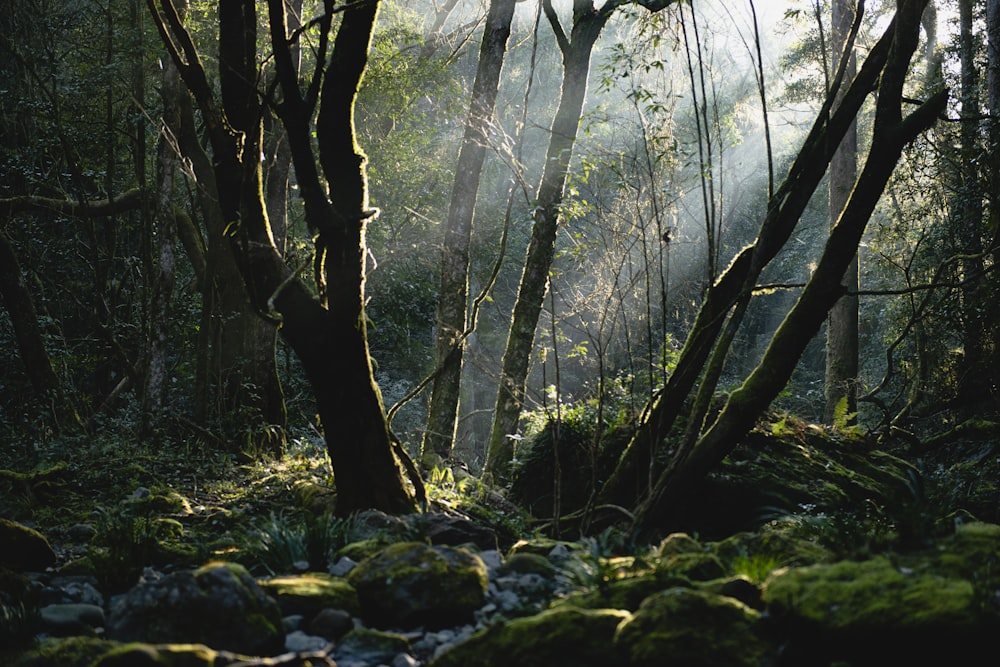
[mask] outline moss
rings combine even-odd
[[[862,562],[849,561],[798,568],[785,568],[775,571],[765,584],[764,599],[769,611],[775,616],[791,620],[796,624],[819,628],[832,635],[848,632],[867,634],[897,632],[914,635],[929,629],[956,628],[973,625],[977,622],[972,583],[968,581],[898,568],[884,556]]]
[[[356,616],[361,612],[356,589],[345,580],[323,573],[307,573],[299,576],[279,577],[259,582],[262,588],[276,599],[284,615],[301,614],[310,618],[325,608],[339,609]]]
[[[758,634],[757,627],[760,614],[735,599],[683,588],[673,588],[647,598],[636,613],[619,627],[614,638],[614,643],[623,654],[627,655],[632,667],[657,667],[668,664],[684,665],[688,667],[736,667],[761,665],[772,652],[770,645]]]
[[[364,560],[349,573],[348,580],[358,592],[363,616],[374,625],[401,625],[405,627],[420,624],[439,627],[469,621],[473,611],[484,604],[488,578],[485,564],[480,558],[464,550],[445,546],[433,546],[417,542],[404,542],[392,545]]]
[[[45,640],[36,648],[8,661],[2,662],[13,667],[90,667],[95,660],[117,646],[116,642],[88,637],[72,637],[68,638],[50,638]],[[0,654],[0,658],[6,657]]]
[[[509,572],[524,574],[537,574],[544,577],[553,577],[556,573],[556,568],[546,556],[527,552],[512,553],[504,562],[504,568]]]
[[[56,562],[56,556],[49,542],[40,532],[5,518],[0,518],[0,565],[5,565],[14,570],[22,570],[41,571]]]
[[[345,557],[355,561],[359,562],[385,548],[390,543],[382,538],[372,538],[350,543],[337,551],[336,555],[337,559]]]
[[[192,515],[193,511],[188,499],[173,489],[154,489],[149,495],[132,501],[139,512],[150,514],[154,513],[165,514],[175,514]]]
[[[527,553],[544,556],[548,556],[556,547],[562,547],[569,551],[575,551],[582,550],[583,546],[580,543],[570,542],[548,538],[535,538],[528,540],[521,539],[509,548],[508,552],[508,557],[521,553]]]
[[[356,628],[348,633],[338,642],[337,651],[351,656],[353,660],[364,663],[373,664],[390,664],[395,656],[401,653],[409,653],[411,649],[409,642],[406,637],[400,634],[375,630],[367,628]]]
[[[523,667],[544,667],[567,664],[577,667],[602,667],[625,664],[623,656],[613,644],[612,639],[620,623],[630,617],[628,612],[611,609],[591,610],[563,607],[546,611],[536,615],[493,625],[446,651],[430,662],[431,667],[493,667],[504,663]]]
[[[154,645],[138,643],[133,643],[114,648],[94,662],[92,667],[214,667],[220,659],[220,653],[201,644],[180,644]],[[227,653],[225,665],[232,661],[227,658],[236,657]]]
[[[555,603],[559,606],[565,605],[590,609],[612,608],[633,611],[637,610],[646,598],[666,589],[676,587],[691,587],[691,582],[680,575],[671,575],[665,572],[656,572],[611,581],[596,589],[574,593]]]

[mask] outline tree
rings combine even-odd
[[[854,260],[848,267],[843,282],[845,293],[830,310],[827,333],[824,420],[833,424],[837,410],[843,407],[845,416],[853,415],[857,412],[858,337],[859,303],[857,293],[859,286],[859,272],[858,259],[856,254]],[[831,228],[835,225],[847,202],[857,174],[858,139],[856,122],[852,122],[831,160],[829,176],[829,211]],[[856,59],[853,49],[844,52],[843,45],[848,39],[855,12],[851,0],[832,0],[831,36],[832,68],[837,70],[842,53],[848,59],[845,76],[853,78],[856,72]]]
[[[289,45],[304,33],[290,33],[282,0],[267,1],[268,36],[281,96],[269,100],[286,131],[308,226],[315,233],[314,292],[298,277],[304,267],[288,267],[276,247],[264,201],[261,161],[265,99],[256,82],[266,80],[257,59],[257,3],[219,0],[219,98],[213,92],[202,60],[172,0],[147,0],[163,41],[202,113],[211,147],[218,197],[231,248],[253,304],[264,315],[281,321],[280,333],[297,354],[314,393],[336,481],[339,514],[369,507],[399,514],[415,509],[415,492],[406,485],[397,457],[405,455],[391,437],[369,358],[364,290],[365,228],[379,213],[369,207],[364,153],[358,145],[354,130],[354,103],[364,71],[379,2],[358,2],[334,9],[331,3],[310,25],[317,31],[317,62],[303,92]],[[315,150],[310,121],[317,106]]]
[[[537,190],[534,204],[532,233],[522,271],[503,358],[485,469],[499,479],[505,479],[513,453],[510,436],[516,432],[523,403],[530,355],[542,306],[549,284],[549,274],[555,253],[555,243],[567,177],[586,96],[592,50],[605,25],[618,8],[627,4],[638,4],[650,11],[657,12],[673,4],[673,0],[608,0],[598,10],[592,0],[573,0],[571,32],[567,34],[550,0],[542,0],[545,14],[553,31],[562,56],[563,75],[559,102],[550,130],[550,137],[543,170]]]
[[[494,113],[502,68],[516,0],[492,0],[487,15],[463,141],[459,153],[442,247],[440,286],[437,309],[436,368],[421,455],[422,463],[428,467],[435,457],[448,458],[453,446],[457,424],[463,358],[468,325],[469,255],[472,227],[481,175],[488,147],[488,136],[494,124]]]
[[[755,243],[742,251],[709,289],[671,377],[647,409],[641,424],[600,495],[602,501],[631,507],[639,497],[635,527],[670,526],[695,482],[717,464],[739,441],[786,384],[809,340],[818,330],[832,305],[844,294],[841,279],[856,250],[870,216],[906,145],[933,124],[947,102],[946,91],[933,95],[908,116],[902,114],[904,79],[919,36],[920,17],[927,0],[898,0],[895,17],[833,110],[833,100],[845,74],[846,60],[842,60],[825,103],[782,185],[773,194]],[[694,403],[695,412],[685,414],[686,427],[666,466],[654,475],[654,483],[648,487],[651,445],[669,436],[687,404],[688,397],[711,357],[725,353],[730,338],[719,333],[735,323],[727,319],[746,311],[736,307],[753,291],[761,272],[788,240],[806,205],[823,176],[833,154],[867,96],[875,88],[878,93],[871,148],[845,208],[829,236],[818,265],[794,306],[773,336],[759,364],[725,402],[715,417],[707,420],[707,407],[701,400]],[[847,46],[851,46],[861,18],[857,16]]]

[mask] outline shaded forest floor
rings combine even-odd
[[[335,499],[331,467],[321,444],[307,439],[293,440],[285,457],[253,460],[196,445],[153,448],[108,441],[39,444],[21,451],[8,449],[0,458],[0,516],[33,528],[49,539],[56,556],[49,575],[87,578],[107,597],[126,592],[145,576],[197,568],[212,560],[239,563],[258,579],[330,568],[347,553],[357,561],[386,542],[428,539],[412,530],[390,536],[379,545],[353,543],[351,520],[333,517]],[[887,554],[919,563],[941,540],[952,540],[962,524],[1000,524],[1000,430],[988,422],[971,423],[923,443],[902,440],[880,445],[851,429],[834,429],[776,416],[762,423],[693,494],[683,531],[708,544],[740,544],[722,571],[750,577],[756,587],[781,567],[803,561],[802,553],[779,555],[761,546],[779,532],[818,561],[876,562]],[[616,577],[619,560],[654,551],[662,558],[664,535],[649,535],[640,543],[614,527],[593,536],[551,534],[552,521],[532,516],[524,507],[543,507],[552,490],[535,483],[532,495],[499,493],[459,468],[432,471],[426,477],[434,511],[464,518],[495,535],[499,553],[511,558],[511,545],[559,537],[594,557],[588,580],[579,585],[605,597],[598,606],[621,608],[607,584]],[[8,628],[5,638],[27,641]],[[990,615],[998,613],[995,600],[987,604]],[[525,460],[545,461],[544,451]],[[545,438],[537,438],[532,445],[543,449]]]

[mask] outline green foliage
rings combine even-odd
[[[756,584],[762,584],[769,574],[782,565],[779,559],[773,555],[741,554],[733,561],[732,568],[733,574],[745,576]]]
[[[317,515],[295,515],[273,514],[258,527],[250,551],[251,565],[259,564],[272,574],[284,574],[312,569],[325,570],[335,553],[349,542],[355,523],[353,517],[339,518],[328,512]]]
[[[0,646],[7,647],[25,646],[31,643],[38,626],[38,609],[22,601],[11,601],[4,595],[0,593]]]
[[[133,585],[142,573],[143,568],[156,562],[161,540],[176,534],[180,524],[173,520],[158,519],[149,510],[134,503],[124,503],[116,508],[98,510],[96,524],[97,534],[90,552],[99,580],[114,590],[119,590]]]

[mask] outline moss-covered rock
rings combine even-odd
[[[557,602],[559,606],[566,605],[590,609],[612,608],[633,611],[637,610],[646,598],[667,589],[677,587],[691,587],[692,583],[682,576],[674,575],[664,571],[654,571],[610,581],[588,590],[576,592]]]
[[[396,656],[410,651],[410,644],[406,637],[396,633],[386,632],[365,628],[358,628],[349,632],[337,643],[336,656],[339,661],[347,663],[364,663],[373,665],[386,664],[391,664]]]
[[[285,643],[281,612],[276,602],[266,594],[241,565],[216,562],[193,571],[179,571],[154,581],[143,583],[135,587],[113,605],[108,625],[108,637],[127,642],[139,641],[160,644],[191,642],[205,644],[213,648],[249,654],[266,655],[281,651]]]
[[[14,521],[4,518],[0,518],[0,566],[5,566],[13,570],[26,571],[43,571],[56,562],[56,556],[47,539],[39,532]]]
[[[429,663],[433,667],[493,667],[497,665],[516,665],[520,667],[550,667],[554,665],[572,665],[576,667],[613,667],[627,665],[626,660],[612,641],[618,625],[631,616],[627,612],[613,609],[587,610],[570,607],[562,607],[508,622],[495,624],[444,652]]]
[[[583,546],[579,543],[553,539],[552,538],[538,537],[540,538],[524,539],[520,540],[513,544],[508,551],[508,558],[516,554],[528,553],[547,557],[555,551],[563,551],[568,554],[573,552],[582,550]]]
[[[886,556],[862,562],[845,561],[776,571],[765,584],[763,599],[772,618],[793,640],[793,649],[805,652],[824,652],[832,656],[907,659],[945,659],[952,664],[963,664],[954,651],[967,650],[986,625],[1000,628],[993,617],[984,613],[983,601],[969,580],[941,575],[925,570],[916,570],[895,564]]]
[[[657,565],[656,569],[670,576],[681,577],[694,581],[706,581],[726,576],[726,569],[718,557],[711,553],[699,552],[688,553],[677,553],[663,558]]]
[[[419,625],[430,627],[442,627],[471,621],[473,612],[484,604],[488,580],[486,566],[479,557],[461,549],[414,542],[404,542],[392,545],[359,563],[348,575],[348,580],[357,590],[363,616],[368,623],[382,627],[413,627]]]
[[[792,535],[789,528],[776,524],[771,524],[757,531],[737,533],[713,545],[713,551],[730,571],[739,572],[739,568],[744,568],[755,563],[762,565],[766,564],[773,569],[784,566],[798,566],[814,564],[831,560],[832,556],[830,551],[815,542]]]
[[[672,533],[662,540],[655,552],[661,557],[666,557],[674,555],[689,553],[700,553],[705,551],[705,547],[697,540],[686,533]]]
[[[71,637],[69,638],[50,638],[43,641],[35,648],[17,657],[7,658],[0,653],[0,663],[14,667],[90,667],[96,659],[118,645],[116,642],[90,637]]]
[[[335,555],[336,559],[344,558],[348,558],[356,562],[359,562],[372,555],[379,552],[391,543],[391,542],[383,538],[372,538],[349,543],[337,551]]]
[[[323,573],[306,573],[302,575],[279,577],[259,582],[262,588],[276,599],[283,615],[300,614],[310,619],[325,608],[340,609],[354,615],[360,614],[360,605],[356,589],[345,580]]]
[[[525,551],[514,553],[505,560],[503,566],[505,572],[521,574],[535,574],[545,577],[550,577],[555,576],[557,569],[546,556],[541,555]]]
[[[219,652],[201,644],[184,644],[154,645],[138,643],[130,643],[112,649],[93,663],[92,667],[216,667],[221,664],[230,664],[233,660],[221,659]]]
[[[684,588],[673,588],[647,598],[636,613],[618,628],[614,640],[616,648],[628,658],[632,667],[659,667],[663,665],[683,665],[687,667],[754,667],[764,664],[772,652],[771,646],[761,636],[758,629],[760,614],[735,599]]]

